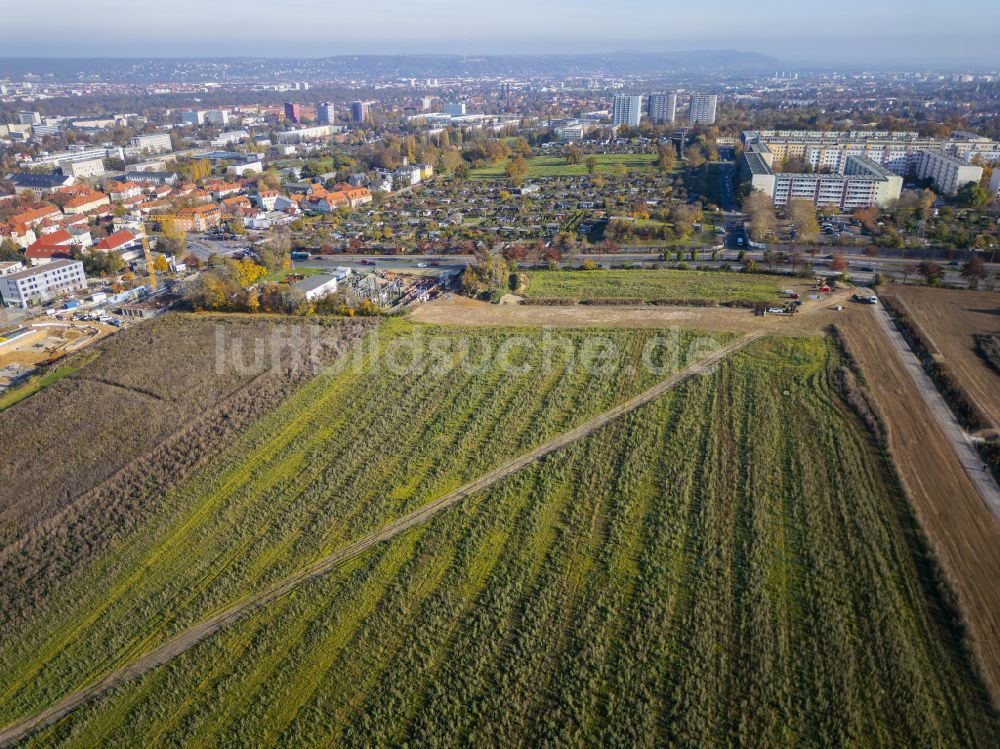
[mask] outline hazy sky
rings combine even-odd
[[[414,52],[525,53],[604,51],[626,48],[659,51],[730,48],[764,53],[791,61],[817,56],[828,62],[920,60],[964,59],[999,63],[1000,0],[841,0],[833,4],[806,0],[714,0],[704,3],[670,0],[508,0],[488,3],[477,0],[366,0],[360,3],[325,0],[41,0],[0,2],[0,56],[214,56],[247,55],[317,57],[338,54]]]

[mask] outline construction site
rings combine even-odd
[[[20,326],[0,332],[0,392],[19,383],[32,374],[40,367],[55,363],[67,355],[83,349],[115,331],[114,326],[96,322],[72,321],[47,321],[28,322]]]

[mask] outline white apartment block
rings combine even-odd
[[[124,151],[119,147],[98,147],[96,148],[87,148],[58,152],[39,156],[31,160],[30,166],[50,166],[54,167],[63,166],[69,163],[81,161],[90,161],[107,157],[120,159],[124,158]]]
[[[994,201],[1000,201],[1000,169],[995,169],[992,174],[989,189]]]
[[[612,109],[612,124],[616,126],[623,125],[631,127],[637,127],[641,119],[641,109],[642,97],[639,95],[631,95],[619,94],[614,97]]]
[[[331,136],[340,131],[340,127],[333,125],[316,125],[277,133],[277,140],[278,144],[295,144],[310,140],[315,140]]]
[[[181,122],[185,124],[194,125],[199,125],[204,124],[206,113],[204,110],[193,110],[181,113]]]
[[[920,151],[916,160],[915,169],[917,178],[921,180],[930,179],[939,193],[949,195],[954,195],[964,186],[971,181],[977,183],[982,179],[983,171],[981,166],[970,164],[959,158],[935,151]]]
[[[676,118],[677,93],[673,92],[668,93],[652,93],[648,95],[647,102],[647,114],[650,121],[654,124],[664,124],[673,123]]]
[[[172,143],[169,133],[153,133],[149,134],[136,135],[130,138],[129,145],[130,149],[139,152],[168,152],[172,150]]]
[[[1000,156],[1000,143],[966,133],[956,133],[948,140],[922,136],[915,132],[860,131],[840,132],[762,130],[745,132],[740,136],[746,152],[754,152],[767,161],[768,167],[792,158],[801,158],[816,171],[844,172],[848,157],[864,157],[898,175],[914,175],[919,179],[931,179],[938,193],[953,194],[966,183],[981,178],[982,169],[970,163],[977,157],[988,163],[994,160],[994,155]]]
[[[228,125],[230,117],[230,111],[223,109],[207,110],[204,118],[207,123],[220,126]]]
[[[86,279],[82,262],[77,260],[58,260],[38,267],[19,271],[0,277],[0,296],[5,307],[18,307],[22,308],[42,303],[61,295],[86,288]]]
[[[716,115],[718,96],[714,94],[692,94],[690,103],[689,120],[692,124],[714,124],[716,119]]]
[[[850,156],[845,160],[843,173],[777,173],[773,171],[769,159],[752,148],[745,152],[740,165],[741,177],[751,182],[752,187],[770,197],[776,207],[787,205],[790,201],[798,199],[808,200],[818,207],[831,206],[842,212],[850,212],[856,209],[874,206],[884,207],[900,197],[903,178],[863,156]]]
[[[81,178],[101,176],[105,174],[104,160],[99,157],[93,159],[73,161],[63,165],[62,169],[64,173],[76,178]]]

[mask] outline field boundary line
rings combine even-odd
[[[554,437],[532,450],[508,461],[491,471],[385,525],[362,538],[312,563],[256,594],[232,604],[205,620],[179,633],[165,643],[73,692],[45,710],[12,723],[0,730],[0,746],[8,746],[57,722],[91,700],[168,662],[244,616],[277,600],[304,583],[322,576],[380,543],[391,540],[471,495],[489,487],[561,448],[583,439],[609,423],[657,399],[688,379],[706,373],[717,364],[764,336],[765,331],[756,331],[744,335],[719,347],[694,363],[671,375],[634,397],[568,431]]]
[[[906,370],[913,380],[946,439],[951,445],[957,459],[985,505],[989,508],[996,521],[1000,523],[1000,490],[971,439],[959,423],[956,417],[921,364],[918,358],[892,320],[889,314],[882,305],[878,305],[875,315],[880,325],[900,355]]]

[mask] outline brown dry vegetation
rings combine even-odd
[[[944,368],[951,375],[974,407],[986,421],[980,428],[1000,429],[1000,372],[993,370],[976,350],[976,335],[1000,332],[1000,294],[986,291],[976,292],[912,286],[891,286],[882,296],[888,295],[912,320],[931,348],[930,354],[938,365]]]
[[[32,590],[32,597],[17,596],[18,606],[8,605],[0,613],[0,628],[24,617],[45,599],[53,582],[72,574],[116,538],[138,526],[155,510],[160,496],[214,456],[235,433],[281,402],[312,370],[301,357],[302,350],[320,365],[331,361],[372,326],[366,321],[340,321],[320,327],[297,319],[270,318],[169,316],[128,330],[84,354],[95,358],[83,370],[0,414],[0,427],[9,438],[9,449],[0,468],[0,600],[13,601],[8,592]],[[287,343],[311,335],[314,346],[301,348],[298,355],[287,347],[272,368],[269,354],[260,366],[224,367],[221,375],[216,369],[217,340],[225,340],[230,353],[234,341],[242,341],[248,353],[256,340],[271,343],[276,335]]]
[[[875,405],[888,427],[888,448],[922,527],[949,583],[957,596],[972,647],[995,700],[1000,700],[1000,584],[1000,528],[964,470],[912,378],[877,322],[868,310],[858,307],[845,312],[844,325],[837,325],[841,338],[865,379]]]

